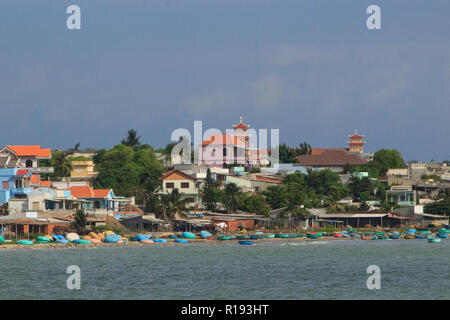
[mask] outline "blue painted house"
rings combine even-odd
[[[34,190],[30,186],[30,181],[32,174],[31,169],[11,168],[0,168],[0,205],[8,202],[10,198],[16,198],[25,197]]]

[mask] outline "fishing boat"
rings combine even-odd
[[[445,229],[441,229],[440,232],[440,233],[449,234],[450,234],[450,230]]]
[[[156,243],[167,243],[167,239],[163,239],[159,238],[160,239],[153,239],[153,242]]]
[[[275,237],[278,238],[289,238],[289,235],[285,234],[276,234]]]
[[[183,232],[182,237],[185,238],[189,239],[193,239],[195,238],[195,234],[194,234],[190,232]]]
[[[177,243],[182,243],[187,244],[188,242],[188,240],[184,239],[175,239],[174,242]]]
[[[415,237],[417,239],[423,239],[427,236],[424,235],[416,234]]]
[[[361,236],[360,235],[355,233],[351,233],[350,236],[350,237],[355,238],[361,238]]]
[[[397,234],[390,234],[389,237],[391,239],[399,239],[399,235]]]
[[[34,241],[30,240],[19,240],[15,243],[23,245],[33,245],[34,243]]]
[[[333,232],[333,237],[340,238],[344,237],[343,236],[343,234],[339,232],[335,232],[334,234]]]
[[[256,235],[250,235],[249,239],[254,240],[258,239],[258,236]]]
[[[441,238],[438,238],[428,237],[428,242],[432,243],[436,243],[441,242]]]
[[[249,238],[249,235],[245,234],[238,234],[237,236],[236,234],[236,239],[243,240],[245,240]]]
[[[253,243],[253,241],[247,240],[239,240],[239,242],[238,240],[239,244],[244,245],[252,245]]]
[[[201,238],[206,239],[208,239],[206,238],[213,235],[209,232],[205,230],[202,230],[199,235],[200,235]]]
[[[226,235],[219,235],[215,238],[218,240],[231,240],[231,237]]]
[[[295,237],[303,237],[306,235],[300,234],[296,234]]]
[[[178,237],[175,235],[168,235],[168,238],[171,239],[175,239]]]
[[[448,238],[448,235],[444,233],[438,233],[437,232],[436,237],[443,238]]]
[[[265,238],[275,238],[275,234],[267,234],[266,233]]]
[[[317,233],[308,233],[307,232],[306,237],[312,239],[316,239],[320,237],[321,236]]]
[[[415,235],[413,234],[405,234],[404,239],[415,239]]]

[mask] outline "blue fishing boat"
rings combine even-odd
[[[239,244],[244,245],[252,245],[253,243],[253,241],[247,240],[239,240]]]
[[[417,235],[416,233],[415,238],[418,239],[424,239],[425,237],[425,235]]]
[[[171,239],[175,239],[178,237],[175,235],[168,235],[168,238]]]
[[[443,238],[448,238],[448,235],[443,233],[438,233],[437,232],[436,237]]]
[[[121,236],[116,234],[109,234],[105,237],[104,242],[107,243],[117,243],[121,238]]]
[[[195,238],[195,234],[194,234],[190,232],[183,232],[182,237],[185,238],[189,239],[193,239]]]
[[[440,240],[442,239],[438,238],[429,237],[428,240],[428,242],[433,243],[438,243],[442,241]]]
[[[167,243],[167,239],[153,239],[153,242],[158,243]]]
[[[183,243],[187,244],[188,242],[188,240],[182,239],[175,239],[174,242],[177,243]]]
[[[258,237],[257,235],[250,235],[249,239],[255,240],[259,238]]]
[[[206,238],[212,236],[213,235],[209,232],[205,230],[202,230],[200,233],[200,237],[204,239],[208,239]]]

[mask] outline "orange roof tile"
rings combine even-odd
[[[70,188],[71,194],[73,196],[77,198],[103,198],[107,197],[111,189],[94,189],[89,186],[74,186]]]
[[[93,189],[89,186],[74,186],[70,188],[71,194],[73,196],[77,198],[91,198],[95,197]]]
[[[14,146],[10,145],[5,146],[13,151],[13,152],[19,156],[36,156],[42,158],[51,158],[51,149],[43,149],[38,145],[18,145]]]
[[[38,184],[39,182],[39,175],[35,174],[30,178],[30,183],[34,184]]]
[[[106,198],[111,190],[112,189],[93,189],[94,195],[97,198]]]

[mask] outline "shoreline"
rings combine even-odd
[[[169,241],[166,243],[148,243],[148,244],[135,241],[128,241],[125,243],[119,243],[83,244],[70,243],[66,244],[48,243],[50,244],[40,244],[36,243],[32,245],[10,244],[6,244],[0,245],[0,251],[9,250],[34,250],[57,249],[87,248],[117,247],[135,247],[139,246],[146,247],[156,246],[187,245],[186,243],[176,243],[173,241]],[[360,239],[346,238],[326,237],[322,237],[315,239],[311,239],[304,237],[299,238],[276,238],[252,240],[258,243],[294,242],[313,242],[331,240],[341,241],[344,240],[358,240]],[[189,244],[215,244],[238,243],[238,239],[230,240],[218,240],[196,239],[187,239]]]

